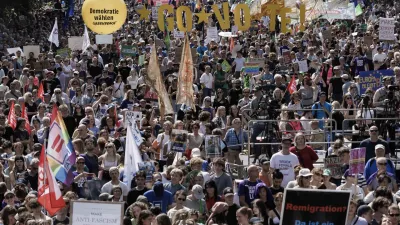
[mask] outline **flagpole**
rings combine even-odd
[[[43,185],[44,183],[43,187],[47,187],[45,186],[49,184],[46,184],[47,177],[46,174],[46,168],[47,164],[46,166],[47,156],[47,146],[48,136],[45,139],[44,138],[43,146],[44,144],[44,149],[41,150],[44,150],[44,154],[43,169]],[[48,201],[44,201],[44,206],[43,206],[46,211],[46,215],[47,213],[46,206],[46,202]],[[42,195],[44,194],[43,192]],[[47,134],[48,135],[48,132]]]

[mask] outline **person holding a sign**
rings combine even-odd
[[[376,158],[377,171],[371,175],[367,181],[369,191],[370,190],[371,191],[376,189],[379,185],[379,176],[383,174],[388,176],[391,179],[389,183],[388,188],[393,191],[399,190],[398,189],[398,188],[396,180],[396,176],[392,173],[388,172],[387,169],[388,160],[384,157],[378,157],[380,158]]]
[[[377,171],[379,166],[377,162],[377,159],[383,157],[385,157],[385,146],[381,144],[379,144],[375,146],[375,155],[377,155],[366,162],[365,167],[363,175],[364,175],[366,180],[368,180],[372,174],[373,174]],[[386,171],[390,173],[395,174],[395,167],[393,162],[389,159],[387,159]]]

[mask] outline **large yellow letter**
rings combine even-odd
[[[212,8],[217,19],[220,25],[221,29],[226,30],[226,29],[230,29],[230,22],[229,11],[229,7],[228,2],[224,2],[222,5],[224,17],[223,19],[222,16],[218,7],[218,5],[212,5]]]
[[[237,4],[234,10],[234,20],[235,24],[238,28],[238,30],[243,31],[245,31],[249,29],[251,25],[250,19],[251,20],[249,7],[245,4]],[[241,10],[243,9],[244,20],[242,25],[241,16]]]
[[[304,31],[305,27],[304,25],[305,21],[305,14],[306,8],[305,4],[301,4],[300,7],[300,26],[299,30],[302,31]]]
[[[270,21],[269,30],[271,31],[275,31],[276,21],[276,16],[277,10],[279,7],[279,5],[273,4],[269,5],[268,4],[268,8],[270,11]]]
[[[286,13],[290,13],[291,11],[291,9],[286,7],[280,10],[281,24],[281,33],[283,33],[292,32],[290,31],[292,30],[287,28],[287,24],[289,24],[291,19],[286,17]]]
[[[176,14],[177,20],[177,26],[180,31],[189,32],[191,32],[192,28],[192,12],[191,12],[189,7],[185,6],[180,6],[177,10]],[[186,22],[185,25],[187,26],[184,26],[183,21],[183,12],[185,12],[185,18]]]
[[[159,14],[157,23],[160,30],[163,31],[165,30],[164,12],[166,9],[168,12],[168,14],[170,14],[174,12],[173,6],[171,5],[161,5],[158,10]],[[166,18],[168,27],[169,32],[174,30],[174,20],[172,17],[168,17]]]

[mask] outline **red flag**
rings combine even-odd
[[[8,118],[8,124],[14,129],[16,128],[16,124],[17,118],[15,112],[14,106],[14,102],[13,100],[9,111]]]
[[[24,103],[22,106],[22,118],[26,119],[25,120],[25,127],[29,134],[31,134],[31,130],[30,123],[27,113],[26,105]]]
[[[50,120],[51,119],[50,123],[51,125],[57,116],[58,110],[58,108],[56,104],[55,104],[53,104],[52,113],[51,112],[51,116]]]
[[[43,103],[44,100],[44,96],[43,98],[44,92],[43,84],[41,81],[40,84],[37,94],[37,97],[42,100]]]
[[[50,169],[48,159],[47,161],[46,151],[43,144],[41,153],[40,158],[38,169],[39,176],[38,181],[38,201],[46,210],[52,217],[55,213],[61,209],[66,205],[59,187],[55,179],[55,178]]]
[[[288,90],[290,94],[291,94],[296,91],[297,91],[296,84],[295,76],[293,75],[291,80],[288,86]]]

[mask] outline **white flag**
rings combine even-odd
[[[142,157],[138,148],[138,146],[136,143],[134,135],[136,123],[132,123],[128,126],[127,130],[126,141],[125,153],[124,164],[124,171],[123,182],[128,185],[129,188],[134,175],[135,173],[139,171],[139,167],[138,163],[143,162]]]
[[[52,31],[48,39],[48,41],[53,43],[58,47],[59,45],[58,30],[57,18],[56,17],[55,21]]]
[[[83,38],[82,51],[85,52],[90,45],[91,45],[89,36],[88,31],[86,25],[85,28]]]

